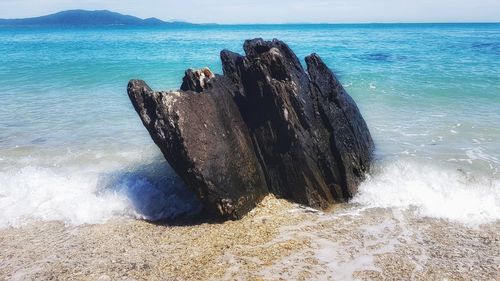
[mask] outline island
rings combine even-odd
[[[155,18],[151,18],[141,19],[141,18],[129,15],[125,15],[107,10],[98,10],[94,11],[82,10],[68,10],[44,16],[30,18],[16,19],[0,19],[0,26],[155,26],[172,25],[176,26],[195,25],[191,23],[180,21],[165,21]]]

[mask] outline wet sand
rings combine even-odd
[[[418,217],[413,210],[385,209],[368,209],[352,205],[343,205],[325,213],[303,207],[268,196],[261,205],[240,221],[219,223],[200,222],[180,223],[176,225],[159,225],[142,221],[119,219],[100,225],[66,226],[57,222],[34,223],[23,227],[0,230],[0,279],[13,280],[347,280],[351,279],[368,280],[473,280],[500,280],[500,222],[477,226],[469,226],[444,220]]]

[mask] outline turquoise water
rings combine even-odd
[[[500,24],[431,24],[427,25],[280,25],[258,26],[210,26],[175,28],[27,29],[0,29],[0,211],[0,227],[21,225],[32,220],[61,220],[71,224],[103,222],[115,216],[158,219],[196,212],[200,206],[170,170],[137,117],[126,95],[128,79],[143,78],[155,89],[178,89],[185,69],[207,66],[220,73],[219,51],[225,49],[241,52],[244,39],[258,37],[283,39],[302,58],[313,52],[318,53],[334,71],[358,104],[368,124],[377,145],[377,160],[370,178],[362,185],[360,195],[354,200],[363,205],[382,207],[401,207],[416,206],[424,215],[468,222],[494,221],[500,219]]]

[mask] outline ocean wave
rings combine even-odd
[[[200,204],[192,193],[182,185],[178,179],[168,173],[168,169],[162,165],[156,169],[149,166],[129,168],[124,171],[101,172],[76,170],[63,172],[53,168],[27,166],[22,168],[0,172],[0,228],[22,226],[33,221],[61,221],[69,225],[94,224],[104,223],[112,218],[123,217],[139,219],[156,220],[170,219],[199,212]]]
[[[353,202],[371,207],[392,208],[404,208],[415,207],[419,215],[428,217],[441,218],[468,224],[478,224],[494,222],[500,219],[500,180],[486,176],[481,176],[459,169],[409,160],[399,160],[395,161],[383,161],[376,163],[372,175],[360,186],[358,195],[354,198]]]
[[[145,165],[137,165],[120,170],[107,170],[100,167],[95,170],[88,168],[64,170],[54,168],[30,166],[0,172],[0,228],[22,226],[34,221],[61,221],[68,225],[95,224],[104,223],[113,218],[121,218],[144,219],[153,221],[174,219],[179,217],[195,215],[201,210],[201,204],[196,197],[164,162],[157,162]],[[500,179],[476,175],[455,168],[407,159],[394,161],[384,160],[376,162],[372,174],[361,184],[358,195],[352,201],[366,207],[387,208],[415,208],[419,215],[430,217],[447,219],[468,224],[477,224],[493,222],[500,219]]]

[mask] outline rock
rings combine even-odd
[[[339,82],[318,56],[314,54],[306,58],[309,73],[305,72],[298,59],[286,44],[278,40],[268,41],[256,39],[246,41],[244,45],[246,57],[224,50],[221,55],[224,74],[237,85],[238,90],[232,94],[248,127],[267,180],[269,190],[278,196],[314,207],[324,208],[335,202],[344,201],[352,197],[355,193],[370,165],[374,145],[367,127],[355,103],[347,94]]]
[[[309,75],[314,88],[320,92],[318,105],[321,113],[327,120],[324,121],[329,131],[333,141],[332,146],[336,152],[342,159],[345,185],[348,199],[356,193],[358,184],[364,179],[364,174],[368,172],[371,161],[374,148],[374,144],[367,126],[355,102],[347,93],[336,77],[324,63],[316,53],[306,57],[306,61]]]
[[[261,168],[254,153],[248,131],[225,83],[217,81],[213,82],[212,89],[202,93],[197,93],[192,91],[178,92],[154,92],[141,80],[132,80],[128,86],[128,92],[134,106],[151,136],[175,171],[197,194],[204,202],[207,211],[225,218],[234,219],[240,218],[258,204],[268,192]]]
[[[185,73],[183,80],[180,90],[185,91],[191,90],[197,92],[202,92],[205,88],[206,84],[210,79],[214,77],[214,74],[208,68],[204,68],[200,70],[196,70],[188,69]]]
[[[207,69],[186,71],[180,92],[153,92],[143,81],[132,80],[127,91],[144,124],[170,164],[189,186],[193,188],[206,203],[207,209],[228,218],[239,218],[257,204],[268,191],[280,197],[317,208],[326,208],[333,203],[346,201],[356,193],[357,187],[369,170],[374,145],[366,124],[355,103],[318,55],[314,54],[306,58],[307,73],[291,49],[279,40],[267,41],[256,39],[244,42],[245,56],[225,50],[220,53],[224,75],[214,75]]]

